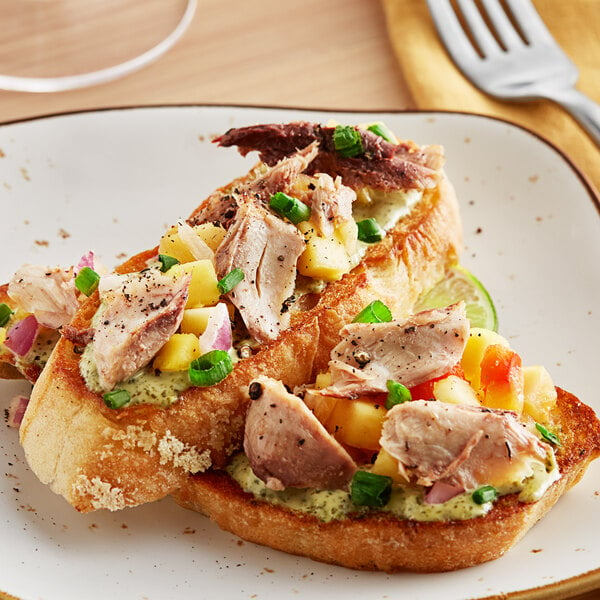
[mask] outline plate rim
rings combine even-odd
[[[33,123],[64,117],[128,111],[171,109],[191,109],[195,108],[245,110],[257,110],[308,113],[318,112],[328,114],[351,114],[431,115],[458,115],[496,122],[525,132],[553,150],[571,170],[581,183],[600,218],[600,193],[585,174],[573,161],[568,154],[543,135],[525,126],[502,117],[466,111],[441,109],[353,109],[345,108],[341,109],[312,107],[280,106],[264,104],[256,104],[175,102],[137,105],[123,105],[93,108],[74,109],[14,119],[0,123],[0,130],[15,125]],[[557,600],[600,589],[600,567],[556,582],[512,592],[483,596],[472,600]],[[23,600],[15,596],[0,589],[0,600]]]
[[[249,104],[207,102],[176,102],[172,103],[162,103],[119,105],[94,108],[68,109],[45,114],[16,118],[8,121],[0,122],[0,128],[12,125],[46,120],[60,117],[111,112],[121,112],[131,110],[189,108],[202,108],[255,110],[272,110],[294,112],[318,112],[334,114],[358,114],[431,115],[458,115],[493,121],[516,128],[532,136],[556,152],[571,169],[586,189],[600,217],[600,191],[596,189],[588,176],[578,167],[567,153],[542,134],[526,126],[503,117],[481,113],[448,109],[366,109],[305,107],[289,105]]]

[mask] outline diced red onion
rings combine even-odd
[[[455,486],[442,482],[436,481],[426,494],[424,498],[425,503],[430,504],[439,504],[448,501],[465,490],[459,486]]]
[[[16,323],[8,330],[6,339],[4,345],[8,348],[15,354],[19,356],[25,356],[31,349],[37,336],[39,329],[39,323],[34,315],[30,315]]]
[[[19,428],[26,410],[29,401],[29,397],[18,395],[13,398],[10,403],[8,409],[8,416],[7,423],[9,427],[15,428]]]
[[[228,351],[232,346],[232,337],[231,324],[227,307],[224,303],[219,303],[215,306],[211,307],[206,329],[199,338],[201,352],[205,353],[211,350],[223,350]]]
[[[94,252],[90,250],[83,255],[75,268],[75,275],[77,275],[82,268],[87,267],[94,269],[95,259]]]

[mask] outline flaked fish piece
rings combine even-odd
[[[398,461],[400,474],[408,480],[427,487],[438,481],[470,491],[482,485],[500,485],[509,482],[519,483],[533,474],[532,462],[545,463],[548,455],[548,445],[544,443],[522,423],[514,412],[472,406],[448,404],[437,401],[418,400],[397,405],[389,411],[384,423],[380,442],[382,447]]]
[[[334,127],[323,126],[317,123],[301,121],[283,124],[263,124],[231,129],[213,141],[218,144],[225,147],[238,146],[239,152],[244,156],[252,151],[259,151],[261,159],[268,164],[273,164],[283,157],[304,148],[314,142],[318,142],[324,152],[335,152],[335,145],[333,139]],[[359,130],[363,147],[366,155],[372,159],[389,159],[395,155],[395,145],[388,142],[381,137],[369,131]]]
[[[469,334],[469,323],[463,302],[444,308],[420,312],[406,320],[380,323],[351,323],[341,330],[342,341],[332,350],[329,366],[333,383],[327,388],[330,393],[342,396],[356,396],[364,393],[387,392],[386,381],[391,380],[399,381],[409,388],[447,373],[461,359]]]
[[[34,314],[40,324],[53,329],[57,329],[69,323],[74,316],[79,306],[77,290],[74,283],[73,269],[52,268],[41,265],[25,264],[20,267],[13,276],[9,284],[7,292],[10,298],[25,311]]]
[[[97,368],[100,385],[103,390],[110,390],[120,381],[125,380],[147,364],[179,327],[187,299],[190,279],[187,275],[178,279],[164,275],[154,268],[138,273],[123,275],[112,275],[101,278],[99,289],[102,306],[94,324],[93,357]]]
[[[248,184],[248,191],[250,195],[264,203],[268,203],[272,194],[281,191],[288,192],[291,187],[300,174],[306,170],[318,154],[319,148],[317,142],[313,142],[304,148],[286,157],[284,157],[262,175]]]
[[[370,131],[358,130],[364,151],[359,157],[344,158],[336,151],[333,139],[335,128],[305,122],[295,123],[258,125],[232,129],[214,141],[222,146],[237,146],[242,156],[254,150],[259,152],[261,160],[271,165],[315,141],[319,141],[319,153],[306,170],[306,174],[326,173],[334,177],[340,175],[345,184],[355,189],[367,186],[388,191],[399,189],[421,189],[433,187],[437,184],[439,172],[444,162],[441,146],[421,146],[408,142],[392,144]]]
[[[357,468],[353,460],[342,446],[332,437],[300,398],[288,392],[281,382],[260,376],[251,383],[249,389],[251,400],[247,414],[244,439],[244,449],[254,473],[266,483],[267,487],[276,490],[282,490],[288,487],[328,489],[340,489],[348,484]]]
[[[280,191],[287,193],[299,175],[306,170],[310,163],[318,153],[318,146],[315,142],[297,152],[285,157],[267,169],[265,173],[225,194],[219,191],[209,197],[192,217],[191,221],[195,224],[208,222],[217,223],[228,229],[231,225],[239,208],[247,203],[259,203],[265,205],[269,202],[271,195]]]
[[[403,143],[396,146],[395,157],[404,159],[414,163],[419,164],[435,171],[442,169],[445,163],[445,155],[443,146],[435,144],[431,145],[419,146],[415,144]]]
[[[216,270],[220,279],[235,268],[240,268],[244,273],[244,279],[228,294],[228,298],[238,309],[251,336],[261,343],[276,339],[281,331],[289,325],[289,316],[286,302],[293,293],[297,274],[296,267],[297,260],[305,247],[304,239],[296,227],[272,214],[260,205],[254,204],[247,204],[240,207],[233,222],[215,255]]]
[[[319,174],[311,199],[311,221],[323,237],[330,237],[334,234],[335,228],[342,225],[351,226],[356,230],[356,224],[353,218],[352,209],[353,204],[356,199],[356,193],[349,187],[344,185],[340,177],[333,178],[326,174]],[[355,247],[347,248],[349,253],[354,253]],[[349,239],[356,239],[356,235],[347,237]]]

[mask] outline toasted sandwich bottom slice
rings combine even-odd
[[[314,516],[264,502],[245,492],[226,472],[214,470],[188,478],[185,484],[174,496],[176,501],[184,507],[205,514],[220,527],[246,540],[289,553],[308,557],[315,560],[360,570],[434,572],[449,571],[476,565],[500,557],[525,535],[529,529],[551,509],[561,495],[577,483],[592,460],[600,455],[600,424],[592,409],[564,390],[558,388],[557,420],[560,425],[561,446],[557,451],[557,460],[561,473],[560,479],[553,484],[539,501],[532,503],[519,502],[517,493],[501,497],[486,516],[458,521],[418,522],[399,519],[388,513],[374,511],[366,516],[360,515],[324,522]]]

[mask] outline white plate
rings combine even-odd
[[[459,193],[466,236],[464,264],[481,277],[497,303],[501,329],[528,364],[546,364],[558,384],[572,391],[600,413],[597,385],[600,291],[600,225],[598,200],[566,159],[534,135],[501,121],[468,115],[438,113],[360,114],[222,107],[173,107],[114,110],[58,116],[0,127],[0,280],[4,280],[24,261],[69,265],[90,248],[110,267],[123,256],[154,245],[165,227],[189,213],[209,191],[237,175],[256,159],[239,157],[234,149],[220,149],[210,143],[211,136],[236,125],[300,119],[354,123],[382,118],[400,137],[446,146],[447,170]],[[546,586],[543,597],[600,583],[600,461],[516,547],[500,560],[459,572],[432,575],[361,573],[324,565],[239,541],[196,514],[179,508],[169,500],[121,512],[81,515],[39,483],[28,470],[14,430],[5,427],[0,433],[3,478],[0,484],[0,589],[23,599],[97,599],[278,598],[376,599],[398,597],[424,600],[477,598]],[[3,407],[24,384],[0,383]]]

